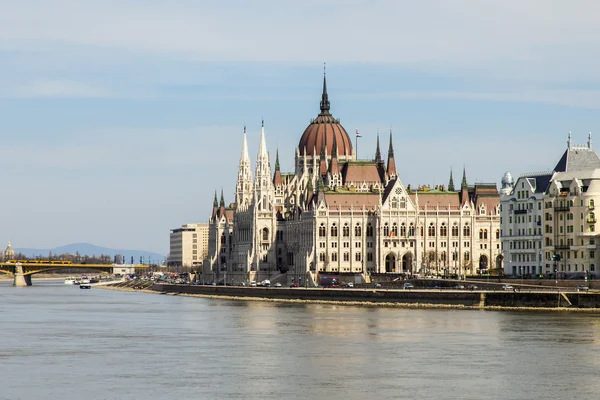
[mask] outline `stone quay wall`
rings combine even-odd
[[[474,291],[418,290],[354,289],[290,288],[221,286],[203,286],[187,285],[153,284],[149,290],[164,293],[249,298],[259,298],[297,300],[369,303],[419,304],[457,306],[480,308],[490,307],[507,308],[600,308],[600,293],[590,292],[526,292]]]

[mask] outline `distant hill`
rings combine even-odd
[[[113,249],[86,243],[75,243],[49,249],[14,248],[16,254],[21,253],[28,257],[47,256],[51,251],[53,255],[66,254],[70,254],[75,255],[78,251],[81,256],[99,256],[103,254],[113,257],[118,254],[122,255],[126,263],[130,263],[132,256],[134,263],[140,263],[140,257],[143,257],[143,262],[147,263],[149,259],[153,263],[161,264],[166,258],[164,255],[148,251],[138,250]]]

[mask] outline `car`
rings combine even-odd
[[[281,287],[282,286],[281,283],[277,282],[278,283],[275,283],[274,287]]]
[[[510,285],[506,284],[502,286],[502,289],[505,290],[514,290],[514,288]]]
[[[576,289],[578,292],[581,291],[588,291],[589,289],[589,287],[584,285],[580,285],[576,287]]]
[[[403,285],[403,289],[407,290],[414,289],[414,285],[413,284],[409,282],[405,282]]]
[[[257,285],[257,282],[255,281],[251,281],[249,286],[254,287],[258,286]]]
[[[478,290],[478,286],[471,284],[472,285],[468,285],[467,288],[469,290]]]
[[[292,288],[297,288],[298,286],[298,284],[297,283],[293,283],[289,286]]]
[[[341,286],[343,287],[350,288],[354,288],[354,286],[353,282],[349,282],[345,283]]]
[[[460,284],[457,284],[454,288],[458,290],[464,290],[465,288],[465,286]]]
[[[382,285],[379,283],[375,283],[374,286],[376,288],[382,288]]]

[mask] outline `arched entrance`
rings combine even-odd
[[[480,257],[479,261],[479,265],[480,273],[484,273],[488,268],[488,260],[487,256],[482,254]]]
[[[413,256],[411,252],[407,252],[409,253],[404,254],[402,258],[402,272],[407,272],[412,271],[412,264]]]
[[[386,256],[385,261],[385,269],[387,273],[395,272],[396,268],[396,258],[395,254],[391,253]]]

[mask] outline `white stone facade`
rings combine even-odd
[[[212,275],[212,279],[234,283],[286,274],[289,280],[322,274],[352,274],[365,276],[369,274],[474,274],[496,268],[500,253],[500,228],[499,195],[495,184],[468,185],[464,171],[460,190],[454,190],[452,176],[448,187],[421,187],[412,189],[403,185],[396,170],[391,131],[387,162],[383,162],[378,141],[374,160],[356,160],[348,134],[330,112],[325,82],[320,115],[306,128],[295,154],[293,173],[281,173],[278,153],[273,174],[267,149],[264,123],[261,129],[254,179],[250,167],[245,128],[234,202],[226,207],[224,198],[217,204],[216,193],[210,220],[209,257],[204,273]]]

